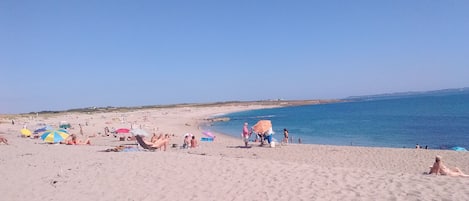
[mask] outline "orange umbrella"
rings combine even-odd
[[[264,133],[268,131],[272,128],[272,124],[270,120],[261,120],[259,121],[252,127],[254,132],[259,133]]]

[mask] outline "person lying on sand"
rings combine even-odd
[[[153,135],[151,139],[151,142],[154,143],[163,138],[163,134],[161,134],[157,136],[156,137],[156,133],[153,133]]]
[[[430,167],[430,170],[429,174],[444,175],[452,176],[456,176],[469,177],[469,175],[465,174],[458,168],[457,167],[453,168],[449,168],[445,166],[441,160],[441,156],[436,155],[435,162],[434,162],[433,166]]]
[[[119,152],[123,151],[126,147],[122,145],[118,146],[117,146],[114,148],[106,149],[105,152]]]
[[[169,134],[164,134],[166,135],[162,138],[156,140],[155,142],[147,141],[144,138],[144,142],[148,145],[152,147],[160,149],[162,148],[163,151],[166,151],[166,149],[169,143],[170,139]]]
[[[8,145],[8,141],[5,137],[1,136],[0,137],[0,142],[2,142]]]
[[[83,142],[79,139],[77,137],[75,134],[70,135],[65,141],[65,144],[70,145],[90,145],[91,143],[89,138],[88,138],[84,141]]]

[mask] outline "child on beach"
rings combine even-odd
[[[248,125],[247,121],[246,123],[245,121],[243,128],[241,136],[244,142],[246,148],[247,147],[248,147],[249,138],[251,134],[251,132],[249,132]]]

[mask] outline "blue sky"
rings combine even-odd
[[[18,113],[49,110],[60,110],[96,106],[131,106],[184,103],[197,103],[238,100],[287,99],[317,99],[340,98],[355,95],[465,87],[469,87],[469,1],[434,0],[426,1],[296,1],[252,0],[222,1],[218,0],[182,1],[175,0],[159,1],[82,0],[78,1],[42,1],[2,0],[0,6],[0,113]]]

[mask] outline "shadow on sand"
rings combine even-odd
[[[249,149],[253,147],[251,146],[227,146],[227,148],[238,148]]]

